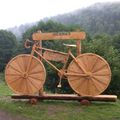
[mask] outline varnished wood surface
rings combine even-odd
[[[46,72],[44,67],[41,61],[37,58],[33,56],[26,54],[21,54],[23,55],[19,55],[15,57],[10,61],[6,67],[5,72],[5,77],[7,84],[10,88],[11,89],[16,93],[23,94],[27,95],[34,94],[40,90],[42,88],[46,78]]]
[[[34,32],[32,36],[33,40],[68,40],[72,39],[77,40],[84,40],[86,36],[85,32],[70,32],[66,33],[68,32],[62,33],[57,32],[59,33],[55,32],[51,33],[53,32],[49,33],[48,33],[36,32],[35,34]]]
[[[55,61],[65,63],[68,57],[68,54],[63,54],[59,52],[47,51],[46,50],[43,54],[44,58],[51,61]]]
[[[101,57],[95,54],[91,53],[87,53],[79,55],[76,59],[71,62],[69,66],[67,71],[68,81],[73,90],[78,94],[84,96],[93,96],[100,95],[108,86],[110,82],[111,78],[111,71],[109,66],[106,60],[105,60]],[[84,68],[84,71],[81,69]]]

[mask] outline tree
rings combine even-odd
[[[3,71],[5,66],[11,58],[16,50],[15,51],[17,44],[16,38],[14,34],[5,30],[0,30],[0,72]]]
[[[118,48],[119,53],[120,51],[120,33],[118,33],[114,35],[112,39],[113,39],[113,45],[114,45],[117,50]]]

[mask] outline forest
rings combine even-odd
[[[74,12],[68,14],[56,16],[49,19],[47,17],[45,20],[41,20],[34,25],[26,29],[19,38],[14,32],[6,30],[0,30],[0,72],[4,72],[6,64],[8,63],[10,59],[19,54],[28,53],[30,53],[31,49],[25,49],[24,47],[24,43],[26,39],[28,39],[32,41],[32,34],[37,31],[40,30],[43,32],[62,32],[66,31],[67,32],[79,30],[80,31],[85,31],[87,35],[86,39],[82,42],[82,53],[95,53],[101,56],[108,61],[109,64],[111,68],[112,73],[112,77],[111,82],[105,93],[109,94],[113,94],[120,95],[120,63],[119,65],[120,57],[120,3],[118,4],[114,4],[111,3],[107,4],[97,4],[95,5],[82,10],[78,10]],[[45,63],[44,64],[47,69],[47,77],[45,85],[45,88],[47,91],[54,92],[56,91],[58,82],[58,76],[55,71],[51,69],[52,68]],[[50,48],[61,51],[62,44],[67,41],[46,41],[42,43],[44,47],[49,48]],[[62,83],[62,87],[60,91],[58,92],[63,93],[71,93],[73,92],[70,87],[67,81],[63,79]],[[75,42],[71,40],[66,43],[74,43],[75,45]],[[63,51],[66,52],[66,48],[62,48],[62,52]],[[73,53],[75,54],[75,49],[73,49]],[[62,65],[57,63],[58,67]]]

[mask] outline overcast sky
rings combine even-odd
[[[80,8],[86,7],[98,2],[109,2],[113,1],[115,2],[119,1],[120,3],[120,0],[0,0],[0,29],[5,29],[11,27],[13,27],[17,25],[21,25],[21,24],[33,22],[38,21],[43,18],[65,13],[73,11]]]

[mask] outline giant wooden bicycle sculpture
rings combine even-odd
[[[66,33],[68,32],[62,33],[44,33],[38,32],[33,34],[34,45],[33,43],[31,54],[22,54],[15,57],[10,61],[6,67],[5,74],[5,78],[8,85],[14,92],[19,94],[26,95],[32,95],[39,92],[42,88],[44,84],[46,77],[46,71],[42,62],[44,60],[56,70],[58,71],[58,74],[60,78],[60,82],[58,86],[60,87],[61,79],[65,76],[66,76],[71,87],[78,95],[85,96],[95,96],[101,94],[108,86],[110,82],[111,76],[111,71],[107,61],[98,55],[91,53],[87,53],[81,54],[81,40],[85,39],[85,33],[83,32],[72,32]],[[50,49],[44,48],[41,46],[40,41],[45,40],[70,40],[68,39],[73,39],[77,41],[77,45],[72,45],[66,44],[64,45],[68,47],[68,52],[66,53],[55,51]],[[63,67],[62,69],[58,69],[55,65],[50,62],[51,60],[56,61],[62,62],[63,63]],[[71,49],[72,47],[76,47],[77,49],[78,56],[76,57],[72,54]],[[73,59],[69,65],[68,64],[67,66],[69,57],[73,57],[71,58]],[[29,41],[27,40],[25,44],[27,48],[28,46],[29,48]],[[38,54],[39,58],[35,57],[34,54]]]

